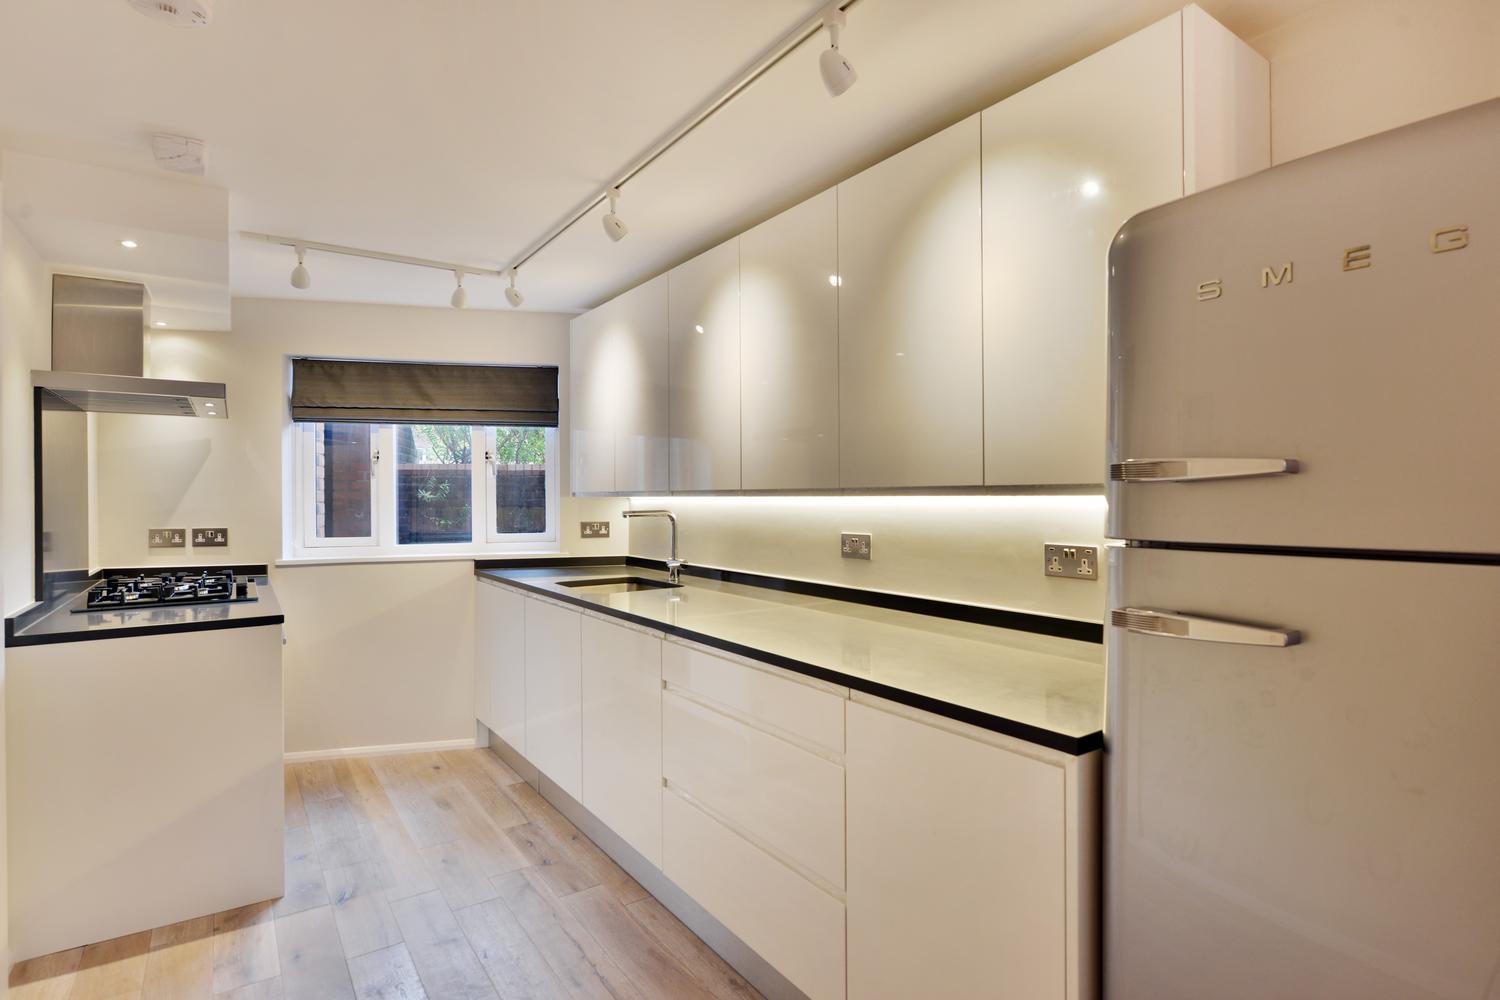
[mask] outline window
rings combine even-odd
[[[334,555],[324,549],[339,548],[338,555],[384,555],[556,548],[558,488],[555,427],[481,427],[458,424],[381,424],[309,422],[294,424],[299,466],[299,555]]]

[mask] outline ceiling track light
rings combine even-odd
[[[298,243],[294,248],[296,253],[297,263],[290,275],[290,282],[293,287],[299,290],[306,290],[311,285],[310,273],[304,263],[306,247]]]
[[[516,286],[518,268],[512,266],[508,271],[509,284],[505,292],[505,296],[509,304],[513,308],[518,308],[524,303],[524,296]]]
[[[839,50],[840,33],[847,23],[847,15],[838,3],[831,3],[823,11],[823,23],[829,34],[830,46],[820,54],[819,65],[823,82],[831,97],[838,97],[848,90],[858,79],[858,73]]]
[[[456,287],[451,297],[450,302],[453,308],[458,309],[462,309],[466,308],[468,300],[467,293],[463,285],[464,270],[460,268],[454,271],[456,282]]]
[[[602,225],[607,236],[614,242],[618,242],[628,235],[628,226],[618,217],[617,210],[620,193],[618,186],[612,186],[605,191],[609,202],[609,212],[602,218]]]

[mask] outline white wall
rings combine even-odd
[[[30,603],[33,595],[33,466],[31,369],[50,365],[50,290],[47,273],[35,251],[5,214],[0,198],[0,606],[6,615]],[[9,969],[8,896],[5,755],[6,671],[4,649],[0,647],[0,971]]]
[[[1330,0],[1250,41],[1271,62],[1273,162],[1279,163],[1500,95],[1500,4],[1492,0]]]
[[[567,442],[567,315],[236,298],[231,333],[153,331],[148,342],[150,375],[225,381],[228,394],[228,421],[100,414],[96,419],[99,564],[109,566],[223,562],[274,562],[284,555],[284,484],[290,480],[287,357],[302,354],[413,360],[557,364],[561,369],[564,421],[559,440]],[[472,564],[462,561],[393,564],[279,565],[272,580],[286,611],[288,643],[285,648],[288,751],[309,751],[472,737]],[[570,499],[564,478],[561,511],[562,547],[582,555],[623,551],[625,522],[617,519],[612,542],[578,538],[578,519],[614,519],[623,505],[618,499]],[[199,553],[145,548],[145,530],[152,526],[229,526],[231,547]]]
[[[1096,621],[1103,620],[1104,583],[1046,578],[1043,572],[1043,542],[1103,545],[1105,504],[1102,496],[973,495],[969,496],[825,496],[663,497],[634,499],[633,506],[670,508],[679,518],[679,556],[702,565]],[[631,553],[656,558],[666,558],[669,534],[665,520],[643,519],[630,521]],[[842,559],[838,536],[843,530],[872,533],[872,557],[869,561]]]

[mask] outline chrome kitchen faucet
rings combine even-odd
[[[678,557],[677,526],[675,516],[671,511],[663,509],[650,509],[646,510],[627,510],[622,513],[625,518],[642,517],[663,517],[669,520],[671,527],[671,542],[670,557],[667,561],[668,582],[677,585],[680,581],[680,568],[686,563]]]

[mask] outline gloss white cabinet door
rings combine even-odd
[[[1017,753],[991,734],[964,735],[959,724],[935,725],[867,704],[851,702],[847,707],[848,915],[848,1000],[902,1000],[915,996],[984,997],[999,1000],[1071,1000],[1097,996],[1091,897],[1098,888],[1088,877],[1099,845],[1078,831],[1094,811],[1096,754],[1080,760],[1033,747]]]
[[[837,488],[838,484],[838,192],[831,188],[748,231],[740,236],[742,487],[749,490]]]
[[[519,753],[525,754],[525,607],[527,600],[523,595],[501,585],[480,580],[476,582],[476,647],[475,680],[476,718]]]
[[[662,276],[634,288],[574,320],[570,323],[572,483],[573,493],[654,492],[667,490],[667,323],[667,277]]]
[[[1266,61],[1196,6],[1172,15],[983,111],[985,482],[991,485],[1095,484],[1104,481],[1107,359],[1107,254],[1122,223],[1138,212],[1269,165],[1268,84]]]
[[[548,602],[527,598],[524,613],[525,628],[526,756],[534,765],[577,801],[582,799],[581,752],[581,614]]]
[[[675,491],[719,491],[740,489],[740,299],[738,238],[732,239],[669,271],[669,368],[670,488]]]
[[[983,483],[983,445],[980,182],[980,121],[976,114],[838,185],[840,485],[847,488],[969,486]]]
[[[661,867],[662,724],[661,639],[656,634],[586,616],[581,622],[582,704],[582,804],[652,864]]]

